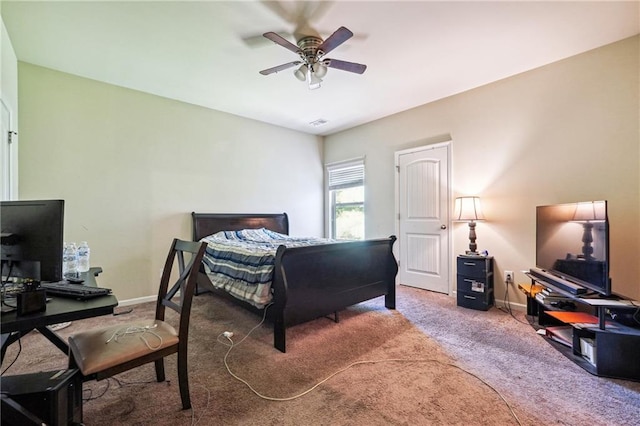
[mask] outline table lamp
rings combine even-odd
[[[475,228],[476,224],[476,221],[481,221],[485,219],[481,209],[480,198],[475,196],[456,197],[455,204],[454,221],[468,222],[469,230],[469,241],[470,239],[469,249],[465,254],[474,255],[478,255],[477,249]]]

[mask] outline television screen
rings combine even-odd
[[[574,284],[604,295],[610,295],[611,291],[609,276],[609,245],[607,205],[606,201],[589,201],[585,202],[552,205],[548,206],[538,206],[536,210],[536,266],[544,272]],[[584,291],[572,291],[579,294]]]
[[[62,264],[64,213],[64,200],[39,200],[37,201],[1,201],[0,206],[0,226],[2,234],[1,255],[3,279],[14,278],[29,278],[39,281],[62,281]]]

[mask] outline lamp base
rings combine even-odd
[[[469,238],[470,242],[468,251],[465,252],[468,254],[473,253],[477,253],[476,249],[477,249],[475,228],[476,224],[472,219],[468,224],[469,228]]]

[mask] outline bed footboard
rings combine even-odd
[[[397,263],[392,251],[396,236],[390,238],[337,243],[317,246],[290,248],[280,247],[277,252],[273,284],[274,294],[273,306],[274,316],[274,345],[284,353],[286,349],[286,341],[285,330],[287,326],[307,321],[337,312],[349,306],[380,296],[385,296],[385,306],[390,309],[395,309],[395,279],[398,269]]]

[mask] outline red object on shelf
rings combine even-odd
[[[595,316],[587,313],[581,312],[554,311],[546,311],[546,314],[555,318],[565,323],[590,323],[597,324],[599,319]]]

